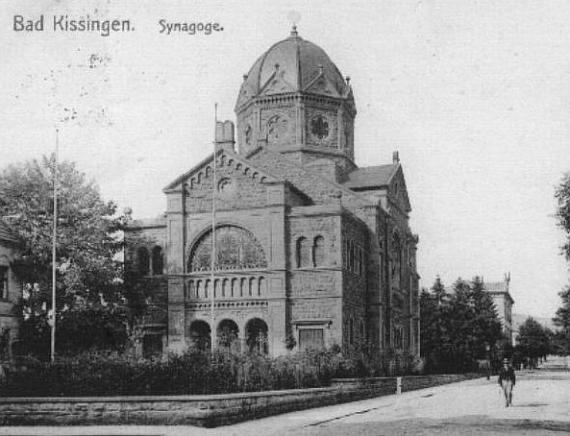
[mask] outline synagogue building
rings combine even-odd
[[[146,353],[224,346],[239,350],[255,350],[274,355],[300,350],[338,345],[346,349],[369,341],[382,349],[392,349],[419,354],[419,313],[416,253],[418,238],[409,227],[410,202],[398,152],[394,152],[392,162],[378,166],[358,166],[355,162],[354,124],[357,111],[349,77],[344,77],[322,48],[300,36],[294,26],[289,36],[260,55],[244,78],[235,103],[236,124],[218,121],[215,136],[215,152],[165,187],[166,211],[160,219],[133,221],[130,228],[150,241],[129,249],[130,258],[155,287],[157,295],[165,295],[163,315],[148,320],[143,343]]]

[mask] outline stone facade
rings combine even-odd
[[[348,78],[344,78],[322,49],[298,36],[294,28],[289,38],[275,44],[256,61],[242,84],[235,107],[238,143],[236,148],[233,124],[227,121],[216,126],[215,153],[165,187],[166,211],[161,219],[135,222],[131,228],[153,241],[143,247],[131,247],[129,253],[150,278],[158,279],[153,267],[153,250],[161,255],[159,277],[168,289],[163,343],[169,350],[181,351],[189,347],[227,346],[236,349],[256,349],[276,355],[292,350],[334,345],[350,347],[369,340],[380,348],[393,348],[419,354],[418,277],[415,260],[417,237],[411,232],[408,221],[411,210],[402,168],[396,152],[390,165],[359,168],[354,162],[354,134],[355,102]]]
[[[506,274],[503,282],[495,282],[485,283],[485,289],[490,295],[497,310],[497,313],[503,329],[503,333],[510,343],[514,345],[512,311],[512,306],[514,305],[514,301],[509,292],[510,286],[510,274]]]

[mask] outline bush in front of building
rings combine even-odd
[[[172,354],[162,358],[143,359],[124,354],[94,351],[71,357],[62,357],[54,363],[47,363],[30,357],[21,359],[8,373],[6,380],[0,391],[1,396],[90,396],[207,394],[277,390],[328,386],[332,378],[397,375],[411,372],[409,367],[401,363],[411,361],[407,356],[398,356],[393,353],[378,353],[371,358],[361,351],[343,354],[337,346],[326,350],[314,350],[276,357],[270,357],[256,353],[246,353],[242,354],[221,350],[214,353],[191,351],[181,355]]]

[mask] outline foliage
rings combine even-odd
[[[53,184],[55,171],[58,179],[58,215],[56,255],[56,305],[57,309],[56,328],[57,353],[67,353],[93,347],[121,349],[126,342],[130,312],[126,305],[128,294],[123,285],[123,266],[118,254],[122,252],[123,242],[119,236],[125,223],[123,218],[116,216],[116,205],[101,199],[97,186],[92,182],[70,162],[60,162],[56,168],[54,156],[44,157],[41,161],[35,160],[9,166],[0,172],[0,216],[5,217],[22,242],[22,260],[17,269],[19,277],[25,280],[23,294],[19,309],[23,319],[20,329],[19,353],[34,353],[44,359],[49,353],[52,280]]]
[[[566,234],[566,241],[562,248],[568,260],[570,260],[570,173],[564,174],[564,176],[560,184],[555,191],[555,195],[558,205],[556,213],[556,216],[558,220],[558,224]]]
[[[562,302],[561,306],[557,309],[553,322],[559,329],[554,336],[553,342],[556,347],[556,354],[570,354],[570,286],[567,286],[565,290],[561,291],[559,294],[561,298]]]
[[[566,240],[562,247],[563,253],[570,262],[570,173],[566,173],[554,194],[558,204],[556,215],[558,221],[558,225],[562,228],[566,235]],[[554,342],[556,344],[557,352],[565,354],[570,354],[570,286],[568,286],[559,294],[562,300],[562,304],[558,309],[553,320],[556,326],[560,328],[559,332],[555,335]]]
[[[551,350],[551,340],[553,333],[549,329],[544,327],[530,316],[519,328],[519,333],[517,339],[517,350],[522,357],[535,363],[530,366],[535,366],[537,359],[545,357]]]
[[[182,355],[171,354],[162,359],[142,359],[128,353],[104,352],[87,352],[77,355],[59,359],[54,363],[28,358],[22,360],[18,369],[10,372],[7,383],[2,390],[3,396],[49,396],[183,394],[205,394],[258,391],[328,386],[333,377],[356,377],[374,375],[388,375],[392,370],[397,375],[402,375],[403,363],[396,372],[396,360],[411,361],[408,356],[395,354],[391,352],[367,357],[362,349],[356,350],[354,356],[342,355],[338,346],[327,350],[312,350],[273,358],[257,353],[233,353],[226,350],[217,351],[214,355],[207,352],[189,351]]]
[[[458,279],[454,284],[452,292],[447,292],[440,278],[437,277],[430,291],[423,289],[420,295],[421,339],[421,349],[426,362],[426,369],[430,372],[463,372],[475,369],[477,359],[485,359],[489,358],[487,348],[494,349],[502,337],[501,325],[491,298],[484,290],[484,283],[479,277],[475,277],[471,283]]]

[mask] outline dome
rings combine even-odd
[[[236,105],[236,110],[254,97],[281,94],[302,91],[310,93],[335,97],[346,97],[350,92],[350,87],[336,66],[322,48],[313,43],[303,39],[298,34],[294,26],[289,37],[276,43],[271,47],[255,62],[242,83]]]

